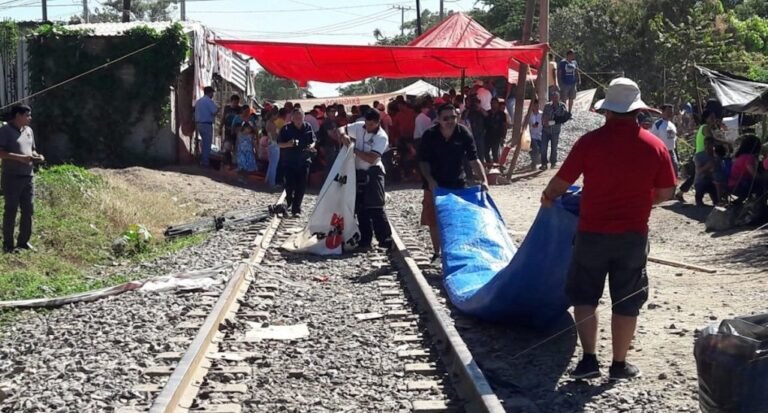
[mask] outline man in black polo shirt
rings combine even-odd
[[[0,159],[2,159],[2,184],[4,199],[3,236],[3,251],[12,252],[16,248],[33,249],[29,242],[32,230],[33,200],[33,162],[44,162],[44,157],[36,152],[33,132],[29,125],[31,121],[31,107],[23,105],[16,105],[11,108],[9,123],[0,129]],[[14,246],[14,234],[17,209],[21,209],[21,217],[18,241]]]
[[[304,114],[299,107],[292,112],[292,121],[281,129],[278,144],[281,149],[279,165],[282,170],[286,195],[286,201],[294,217],[301,215],[301,205],[307,185],[308,173],[314,151],[315,135],[310,125],[304,121]]]
[[[434,262],[440,255],[440,242],[436,219],[434,200],[434,192],[437,187],[452,189],[461,189],[467,186],[464,162],[468,161],[472,169],[474,176],[483,178],[481,184],[484,190],[488,190],[488,183],[482,163],[478,159],[478,154],[474,139],[470,131],[462,125],[458,125],[456,109],[452,104],[444,104],[438,108],[438,124],[428,129],[422,136],[419,151],[420,168],[425,182],[423,205],[421,220],[422,225],[429,225],[434,254],[432,258]]]

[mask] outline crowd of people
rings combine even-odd
[[[725,139],[725,127],[723,123],[723,109],[717,100],[709,100],[701,116],[701,122],[695,129],[694,151],[692,157],[680,163],[677,145],[679,130],[673,121],[676,112],[671,104],[665,104],[660,108],[661,118],[653,122],[650,116],[641,114],[639,122],[642,127],[647,129],[664,143],[668,150],[676,172],[684,180],[677,190],[675,196],[678,201],[685,202],[685,194],[694,189],[694,201],[697,206],[705,206],[704,200],[707,195],[713,205],[741,204],[751,197],[760,197],[768,191],[768,154],[762,150],[762,143],[757,136],[748,134],[740,136],[736,143]],[[687,113],[684,109],[683,116]]]

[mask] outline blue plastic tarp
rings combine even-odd
[[[552,208],[541,208],[524,241],[518,249],[510,238],[503,219],[489,194],[477,187],[459,190],[437,189],[435,193],[435,203],[441,239],[444,280],[445,289],[453,305],[461,311],[483,319],[538,328],[547,328],[560,320],[565,314],[569,305],[564,289],[577,227],[580,194],[571,192],[557,200]]]

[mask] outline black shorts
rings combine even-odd
[[[576,237],[573,255],[566,285],[566,293],[574,306],[597,306],[603,294],[606,275],[608,275],[611,299],[614,304],[613,313],[625,316],[636,316],[648,297],[648,281],[646,269],[649,247],[647,234],[638,233],[606,234],[579,232]]]

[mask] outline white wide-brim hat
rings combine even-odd
[[[630,79],[624,77],[615,79],[611,82],[606,90],[606,97],[595,104],[594,108],[597,110],[605,110],[617,113],[628,113],[637,110],[654,110],[644,103],[641,98],[641,93],[637,84]]]

